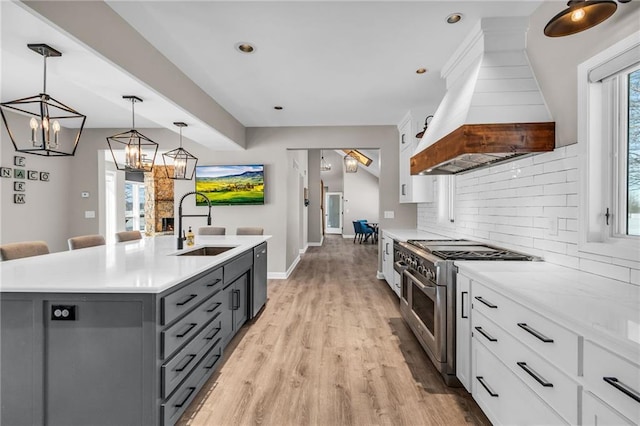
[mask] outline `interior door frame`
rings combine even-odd
[[[343,220],[344,211],[343,207],[344,205],[343,192],[331,192],[329,191],[325,193],[325,217],[327,217],[325,224],[325,234],[342,234],[344,225]],[[339,228],[330,228],[328,219],[329,211],[329,204],[328,199],[333,195],[339,195],[340,201]]]

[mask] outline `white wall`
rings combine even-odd
[[[363,166],[359,165],[360,170],[355,173],[344,173],[344,222],[343,235],[354,236],[354,230],[352,222],[355,220],[365,219],[369,222],[378,223],[379,217],[379,189],[378,178],[364,170]]]
[[[452,225],[446,222],[438,223],[438,202],[418,204],[418,228],[456,238],[464,238],[491,243],[504,247],[543,257],[545,261],[640,285],[640,264],[615,258],[578,252],[578,144],[558,148],[554,151],[456,176],[455,221]]]
[[[7,178],[0,178],[0,244],[23,241],[43,240],[48,244],[50,251],[68,250],[66,240],[70,237],[69,230],[69,200],[71,196],[69,188],[73,173],[73,159],[69,157],[49,158],[33,155],[16,153],[3,123],[0,132],[0,166],[15,169],[14,162],[14,155],[24,156],[26,160],[26,166],[21,169],[49,172],[49,181]],[[26,204],[14,204],[14,181],[22,181],[26,184],[25,198]],[[16,123],[24,123],[12,129],[16,138],[28,138],[29,123],[27,119],[22,117],[16,117]]]
[[[333,150],[324,150],[324,159],[333,167],[328,171],[321,171],[321,179],[323,180],[324,186],[328,188],[328,192],[344,192],[343,173],[343,161],[341,156]]]

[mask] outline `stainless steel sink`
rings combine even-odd
[[[204,246],[197,249],[177,254],[179,256],[215,256],[223,253],[236,247],[237,246]]]

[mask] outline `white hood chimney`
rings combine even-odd
[[[555,144],[555,126],[529,63],[526,51],[526,35],[528,27],[528,18],[522,17],[482,18],[442,69],[441,76],[446,79],[447,92],[418,146],[416,155],[412,159],[411,174],[445,174],[462,172],[526,153],[552,150]],[[530,145],[535,141],[540,142],[544,139],[544,146]]]

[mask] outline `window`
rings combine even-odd
[[[144,183],[125,181],[125,231],[139,230],[143,233],[145,230],[145,212],[144,208],[145,204],[145,188]]]
[[[640,256],[640,60],[640,31],[619,42],[582,64],[578,68],[578,139],[581,150],[581,160],[579,164],[581,187],[579,226],[580,235],[579,250],[592,253],[637,261]]]

